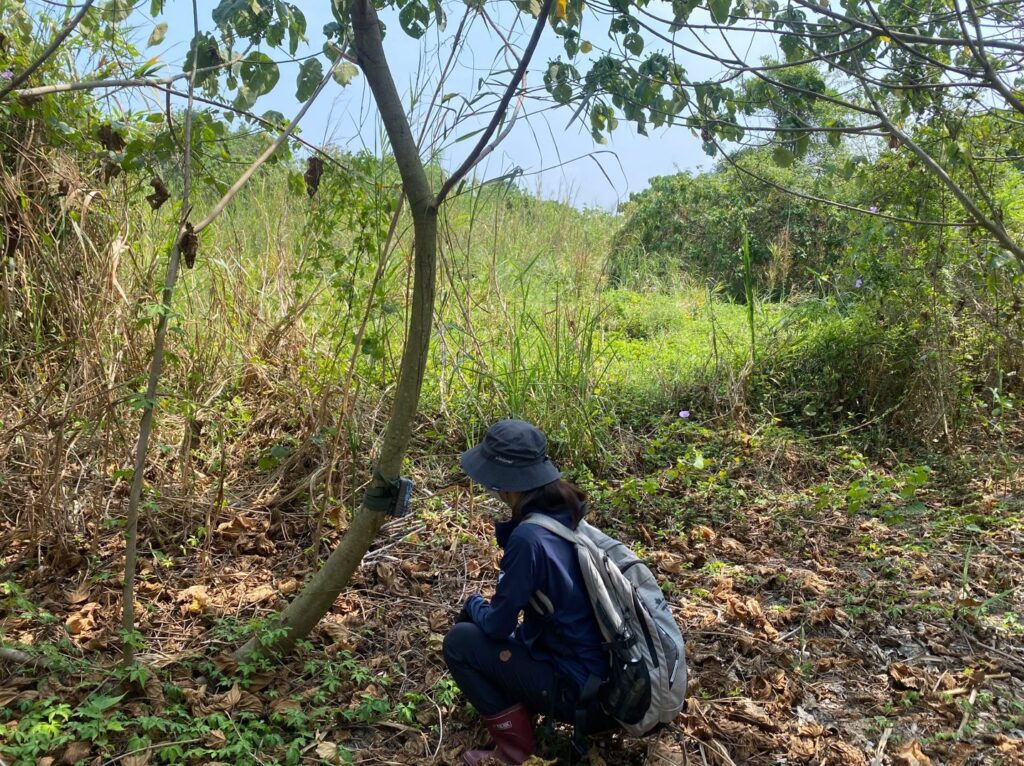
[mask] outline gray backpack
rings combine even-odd
[[[632,736],[644,735],[660,724],[671,722],[683,707],[687,686],[684,639],[669,609],[663,593],[651,571],[627,546],[582,520],[575,532],[546,514],[532,514],[523,522],[535,524],[575,544],[588,595],[611,656],[610,676],[600,693],[601,706]],[[530,604],[542,614],[551,614],[553,610],[550,600],[538,590]]]

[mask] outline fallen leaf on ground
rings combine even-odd
[[[894,755],[893,759],[895,766],[931,766],[931,761],[929,757],[922,752],[919,741],[915,739],[900,746]]]
[[[71,766],[81,760],[85,759],[89,754],[91,750],[91,746],[88,742],[77,741],[71,743],[67,748],[61,758],[59,763],[67,766]]]
[[[97,614],[101,608],[100,604],[95,602],[91,602],[86,604],[80,609],[70,615],[67,619],[65,624],[66,628],[71,635],[80,635],[88,632],[96,627],[97,619]]]

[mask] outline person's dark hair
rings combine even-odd
[[[570,510],[572,522],[571,527],[575,529],[583,517],[586,511],[586,496],[584,492],[570,482],[563,479],[559,479],[542,486],[522,493],[512,508],[512,520],[520,522],[523,513],[528,507],[532,510],[545,512],[562,508],[566,508]]]

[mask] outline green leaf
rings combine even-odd
[[[642,53],[644,46],[643,38],[636,32],[631,32],[624,37],[623,42],[624,47],[631,53],[634,55],[639,55]]]
[[[301,66],[297,78],[297,84],[296,97],[301,102],[307,101],[313,94],[324,76],[323,66],[318,58],[307,59]]]
[[[106,22],[113,24],[121,23],[131,15],[133,8],[133,4],[128,0],[108,0],[103,9],[103,17]]]
[[[161,22],[155,26],[147,42],[147,46],[159,45],[165,38],[168,27],[167,22]]]
[[[793,164],[795,157],[792,151],[785,147],[780,146],[775,148],[772,154],[773,161],[780,167],[789,167]]]
[[[151,0],[150,7],[150,16],[156,16],[162,13],[165,5],[165,0]]]
[[[721,24],[725,23],[728,19],[731,5],[731,0],[708,0],[708,5],[713,19],[716,23]]]
[[[430,20],[430,12],[426,6],[417,0],[409,0],[399,13],[399,21],[404,31],[410,36],[417,39],[424,35]]]
[[[115,696],[98,696],[89,698],[83,708],[83,712],[91,717],[95,717],[95,715],[101,713],[117,704],[126,695],[122,694]]]
[[[269,93],[276,85],[280,77],[280,72],[278,66],[268,55],[258,52],[252,52],[241,63],[239,69],[239,75],[244,86],[256,97]]]
[[[359,72],[358,68],[354,65],[348,62],[343,62],[334,70],[333,77],[336,82],[343,87],[348,85]]]

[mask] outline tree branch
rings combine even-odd
[[[1001,245],[1011,252],[1024,265],[1024,247],[1014,242],[1005,229],[1000,223],[988,217],[962,188],[933,157],[893,123],[887,116],[867,83],[862,81],[862,87],[866,96],[873,106],[875,115],[897,139],[913,153],[953,194],[965,209],[980,225],[991,233]]]
[[[472,150],[457,170],[445,181],[437,195],[435,206],[440,206],[450,191],[474,166],[481,159],[481,154],[487,146],[502,120],[532,58],[547,20],[553,0],[544,0],[534,29],[514,74],[494,113],[490,122]]]
[[[47,47],[39,57],[35,60],[24,70],[13,78],[4,88],[0,89],[0,102],[23,83],[48,60],[52,57],[62,43],[81,22],[96,0],[87,0],[77,13]]]
[[[864,31],[870,32],[875,35],[886,35],[885,30],[863,20],[845,15],[832,10],[826,5],[822,6],[812,0],[792,0],[797,4],[834,20],[841,21]],[[964,46],[965,40],[958,38],[944,38],[893,31],[889,35],[894,40],[898,38],[901,42],[928,44],[944,47],[955,47],[960,48]],[[1024,44],[1020,44],[991,39],[987,44],[992,47],[1024,53]]]
[[[973,55],[982,67],[986,78],[991,84],[1015,110],[1024,114],[1024,105],[998,76],[992,66],[984,47],[983,37],[979,19],[972,6],[970,0],[965,0],[965,4],[978,37],[973,41],[969,34],[957,0],[953,0],[953,5],[966,42]]]

